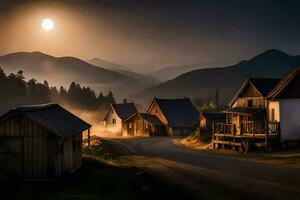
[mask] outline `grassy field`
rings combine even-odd
[[[176,185],[168,185],[159,181],[155,178],[137,168],[131,168],[123,166],[119,166],[112,162],[104,160],[100,157],[88,154],[84,156],[82,166],[76,173],[63,176],[58,178],[53,181],[41,182],[4,182],[0,183],[1,200],[10,199],[53,199],[57,200],[64,199],[98,199],[96,200],[133,199],[161,199],[165,198],[182,199],[186,199],[184,192],[177,188]]]

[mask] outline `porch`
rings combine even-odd
[[[219,148],[230,148],[236,150],[248,151],[251,146],[268,149],[271,146],[278,142],[280,134],[280,122],[254,121],[241,121],[240,125],[236,124],[224,123],[219,123],[213,124],[213,133],[212,140],[214,149]]]

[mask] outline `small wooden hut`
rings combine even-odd
[[[137,113],[137,110],[134,103],[130,103],[124,102],[125,103],[121,103],[115,104],[117,103],[111,104],[111,105],[106,114],[103,120],[105,129],[111,136],[127,136],[126,134],[124,135],[124,123],[128,118]]]
[[[205,132],[206,131],[210,133],[212,133],[212,128],[213,124],[220,123],[225,123],[226,121],[226,115],[225,113],[217,112],[205,112],[200,115],[199,120],[200,130]]]
[[[157,116],[146,113],[139,113],[137,112],[126,120],[125,119],[123,131],[123,135],[132,136],[163,136],[167,135],[166,128],[164,124],[157,118]]]
[[[82,147],[82,132],[90,128],[91,126],[57,104],[46,104],[44,105],[19,107],[11,110],[5,114],[0,119],[0,179],[14,178],[33,179],[46,179],[58,176],[66,172],[71,173],[80,167],[81,163]]]

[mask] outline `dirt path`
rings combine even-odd
[[[243,154],[227,155],[221,155],[198,151],[190,149],[174,144],[174,138],[157,137],[159,138],[139,138],[117,139],[109,139],[109,142],[114,145],[121,155],[119,159],[122,164],[138,166],[143,168],[158,177],[176,184],[185,189],[190,198],[201,199],[300,199],[300,171],[284,168],[277,166],[249,161]]]

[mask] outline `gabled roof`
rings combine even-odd
[[[161,110],[168,122],[168,125],[172,127],[191,127],[195,124],[198,119],[199,115],[198,111],[196,110],[191,101],[189,98],[177,99],[163,99],[157,98],[155,97],[153,102],[156,102]]]
[[[11,116],[19,114],[23,115],[29,118],[48,130],[61,137],[67,137],[84,131],[90,128],[91,125],[82,120],[65,109],[57,104],[50,103],[50,104],[23,106],[12,109],[2,116],[0,120],[1,121]]]
[[[111,104],[111,106],[104,118],[105,119],[110,110],[111,109],[113,108],[116,113],[121,119],[125,120],[127,119],[136,113],[137,113],[137,110],[134,104],[135,103],[121,103],[119,104]]]
[[[250,78],[246,80],[235,95],[229,103],[229,104],[227,105],[232,106],[236,100],[241,94],[247,86],[249,84],[253,85],[260,94],[264,97],[266,97],[275,87],[280,81],[280,79],[259,78],[258,78]]]
[[[159,120],[157,116],[146,113],[140,113],[140,114],[144,119],[145,120],[151,124],[155,126],[163,126],[164,124]]]
[[[264,97],[268,95],[280,81],[280,79],[273,79],[253,78],[249,78],[250,81],[255,87]]]
[[[268,93],[267,99],[276,99],[284,97],[285,98],[300,98],[300,77],[299,79],[300,73],[300,66],[293,71],[285,76],[269,94]],[[283,93],[288,89],[289,89],[289,93],[284,96],[283,97]],[[298,78],[298,79],[296,78],[297,76]]]
[[[243,115],[248,115],[248,116],[252,115],[265,111],[265,109],[263,108],[255,108],[239,107],[233,107],[228,109],[224,111],[221,112],[227,113],[231,113]]]

